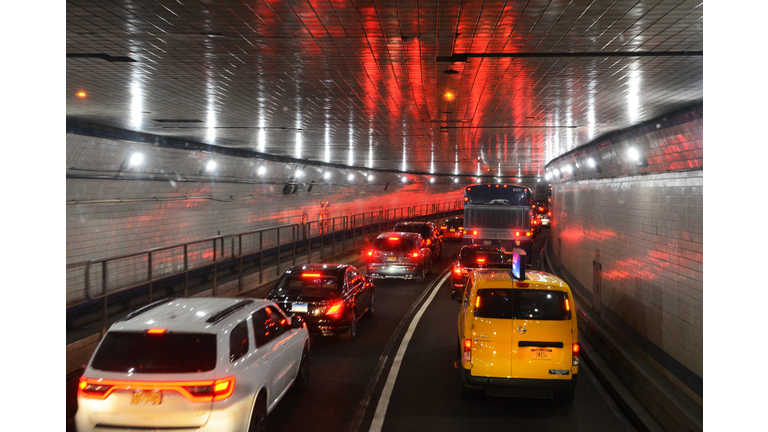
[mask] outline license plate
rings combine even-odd
[[[485,240],[487,241],[483,241],[483,245],[491,245],[492,242],[489,240]]]
[[[450,232],[455,232],[455,229],[450,229]]]
[[[531,358],[534,360],[551,360],[553,355],[553,350],[546,348],[531,348]]]
[[[157,405],[161,404],[162,400],[162,391],[135,391],[132,396],[132,404]]]
[[[395,256],[388,256],[387,259],[388,262],[395,262],[397,261],[397,257]]]
[[[291,309],[292,312],[305,313],[308,311],[307,303],[293,303]]]

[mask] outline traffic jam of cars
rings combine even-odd
[[[78,409],[74,420],[78,431],[135,430],[263,431],[267,416],[288,392],[301,392],[310,380],[310,339],[334,337],[349,343],[356,338],[358,325],[373,325],[375,321],[363,319],[374,315],[376,281],[411,280],[422,284],[443,254],[444,240],[462,240],[464,228],[462,217],[452,217],[437,225],[431,222],[400,222],[390,231],[379,234],[361,251],[365,272],[350,264],[337,263],[296,265],[284,272],[264,298],[187,298],[159,300],[129,314],[108,329],[85,368],[77,390]],[[453,366],[460,371],[460,396],[471,399],[479,395],[561,399],[569,404],[573,399],[579,364],[578,332],[572,293],[565,282],[547,273],[528,270],[518,254],[493,245],[464,244],[448,269],[452,299],[460,303],[457,331],[459,358]],[[549,209],[543,205],[533,213],[547,227]]]

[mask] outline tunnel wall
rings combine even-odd
[[[222,235],[226,236],[263,228],[386,209],[460,200],[462,191],[446,180],[435,184],[420,182],[403,183],[399,175],[377,172],[371,181],[362,177],[363,171],[273,161],[208,152],[197,149],[172,148],[153,143],[67,132],[67,192],[66,221],[67,305],[77,304],[85,299],[84,284],[85,265],[88,260],[110,257]],[[141,168],[129,168],[126,161],[132,152],[142,153],[145,163]],[[205,162],[215,158],[217,165],[216,175],[204,172]],[[355,180],[346,180],[349,173],[356,174]],[[325,171],[333,175],[329,180],[323,177]],[[264,167],[264,173],[259,175],[259,167]]]
[[[703,396],[703,113],[700,106],[644,124],[635,129],[599,139],[594,143],[555,160],[548,165],[548,172],[560,171],[552,180],[552,200],[553,220],[549,239],[551,250],[557,257],[564,273],[574,280],[574,292],[624,339],[629,341],[656,368],[701,406]],[[631,159],[626,155],[631,146],[640,152],[640,159]],[[586,163],[589,158],[599,162],[597,166]]]

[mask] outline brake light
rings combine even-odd
[[[343,310],[344,302],[345,301],[341,300],[334,303],[326,310],[326,314],[334,319],[336,319],[340,317]]]
[[[476,297],[476,301],[475,308],[479,308],[480,306],[481,301],[481,297],[477,296],[479,297]]]
[[[515,285],[516,287],[521,288],[525,288],[529,287],[529,283],[519,282],[518,281]]]
[[[235,376],[221,379],[204,381],[129,381],[92,379],[81,377],[78,387],[78,396],[87,398],[105,400],[114,390],[134,391],[138,390],[153,391],[174,391],[180,394],[192,402],[208,402],[226,399],[233,394],[235,383]]]
[[[304,273],[303,272],[302,277],[319,277],[322,275],[319,273]]]
[[[454,274],[455,272],[458,276],[459,275],[463,272],[462,271],[461,267],[455,267],[454,270]]]
[[[369,256],[373,256],[373,251],[368,251],[367,254]]]
[[[410,255],[414,258],[418,258],[419,256],[419,252],[414,252]]]
[[[473,230],[473,235],[477,235],[478,233],[478,231],[477,230]]]
[[[463,230],[463,227],[458,227],[459,230]]]
[[[447,226],[441,226],[442,231],[443,230],[447,229]]]
[[[579,355],[580,347],[578,343],[573,343],[572,348],[572,354],[573,352],[572,359],[572,365],[574,366],[578,366],[579,364]]]
[[[565,305],[566,311],[570,311],[569,299],[565,299]]]
[[[551,216],[551,211],[546,214],[549,216]]]
[[[470,362],[471,360],[472,340],[470,339],[466,339],[464,340],[463,349],[463,355],[462,357],[464,362]]]
[[[482,258],[478,258],[477,261],[480,265],[481,264],[485,263],[486,259]]]
[[[147,332],[149,334],[162,334],[168,331],[166,330],[168,329],[161,329],[155,328],[153,329],[148,329]]]
[[[396,241],[399,240],[399,237],[389,237],[388,240],[392,241]]]

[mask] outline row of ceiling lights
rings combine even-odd
[[[128,157],[128,168],[137,168],[143,165],[144,161],[144,155],[139,152],[131,152]],[[217,165],[216,161],[212,159],[208,159],[204,165],[204,172],[211,173],[215,172]],[[256,175],[263,176],[266,172],[266,167],[262,164],[257,170]],[[327,171],[323,173],[323,180],[331,180],[332,174]],[[366,178],[369,182],[374,180],[374,174],[364,174],[361,175]],[[294,173],[297,179],[305,175],[302,170],[298,170]],[[355,174],[350,173],[347,177],[347,181],[353,181],[355,178]],[[408,176],[401,176],[401,180],[404,184],[408,182]],[[435,178],[430,176],[429,183],[435,183]],[[454,176],[453,183],[459,183],[459,178]],[[483,181],[479,178],[474,178],[478,183]],[[501,179],[497,178],[497,182],[501,182]]]
[[[639,166],[647,164],[643,154],[635,147],[630,147],[625,154],[627,160]],[[545,179],[548,181],[558,176],[562,173],[573,173],[573,168],[570,164],[566,164],[565,166],[559,169],[555,168],[545,174]],[[593,157],[589,157],[584,163],[589,167],[596,170],[599,168],[597,163]],[[576,168],[580,168],[580,164],[578,162],[574,164]]]

